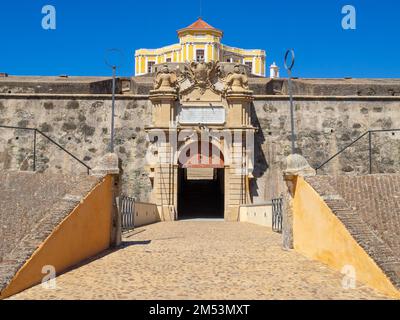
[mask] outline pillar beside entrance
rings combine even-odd
[[[225,169],[225,211],[224,215],[225,221],[239,221],[239,210],[241,205],[246,204],[246,191],[244,186],[244,182],[245,176],[239,173],[240,168],[233,166],[226,166]]]
[[[177,203],[177,166],[174,164],[173,143],[170,139],[170,131],[173,130],[172,125],[175,120],[175,105],[177,98],[176,93],[174,89],[168,89],[166,90],[154,90],[150,91],[150,99],[153,105],[152,129],[159,132],[158,149],[156,157],[158,160],[151,169],[154,173],[152,201],[156,203],[162,221],[172,221],[177,219],[176,205]]]
[[[251,115],[250,113],[251,103],[253,99],[251,91],[245,89],[239,90],[227,90],[226,98],[228,103],[227,116],[227,120],[226,127],[232,129],[232,144],[230,150],[230,163],[225,169],[225,221],[239,221],[239,214],[240,206],[250,203],[250,191],[247,183],[250,177],[251,162],[249,158],[248,149],[253,147],[246,138],[248,134],[254,135],[254,129],[251,124]]]
[[[153,108],[152,123],[154,127],[165,128],[169,128],[171,124],[175,119],[175,102],[178,96],[174,92],[168,91],[159,91],[154,90],[150,92],[150,96],[149,98],[153,104]]]
[[[177,167],[173,165],[161,165],[156,169],[157,183],[155,189],[155,202],[157,205],[159,210],[161,221],[172,221],[177,220],[177,209],[176,211],[177,200],[176,196],[177,192]]]
[[[246,90],[241,91],[228,91],[226,98],[228,103],[227,120],[226,127],[242,127],[251,126],[251,116],[250,111],[251,103],[253,100],[252,91]]]

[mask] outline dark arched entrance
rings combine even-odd
[[[205,218],[224,218],[224,158],[222,153],[218,147],[211,143],[205,143],[195,142],[184,147],[180,153],[178,161],[179,165],[178,176],[178,219]]]

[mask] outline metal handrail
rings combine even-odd
[[[89,174],[92,168],[82,161],[69,151],[63,147],[58,143],[41,131],[39,129],[35,128],[22,127],[12,126],[0,125],[0,128],[12,129],[23,130],[33,131],[34,133],[34,147],[33,154],[34,152],[33,159],[33,171],[36,171],[36,141],[37,133],[38,133],[55,145],[70,156],[77,161],[87,169],[87,173]]]
[[[374,130],[369,130],[365,132],[360,136],[349,144],[336,153],[321,164],[317,167],[315,168],[316,172],[329,162],[335,158],[340,154],[350,147],[362,138],[368,134],[369,152],[369,172],[371,175],[372,171],[372,133],[383,132],[396,132],[400,131],[400,129],[376,129]]]

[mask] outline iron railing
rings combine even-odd
[[[281,233],[282,231],[282,225],[283,205],[283,199],[281,198],[275,198],[277,199],[272,199],[272,230],[276,232]]]
[[[321,164],[317,167],[315,169],[317,174],[319,169],[320,169],[328,163],[346,150],[357,142],[362,138],[368,135],[368,144],[369,164],[369,174],[372,174],[372,135],[373,133],[386,132],[396,132],[400,131],[400,129],[379,129],[375,130],[369,130],[365,132],[360,136],[349,144],[336,153]]]
[[[58,147],[67,154],[71,157],[77,161],[83,166],[86,168],[88,174],[90,173],[91,167],[90,167],[85,163],[55,141],[37,128],[30,128],[24,127],[10,126],[0,125],[0,128],[8,129],[33,131],[33,163],[32,167],[33,171],[36,171],[37,157],[36,151],[37,141],[37,134],[39,134]]]
[[[119,210],[121,218],[121,228],[123,232],[128,231],[134,229],[135,218],[135,199],[130,197],[124,196],[120,196],[119,199]]]

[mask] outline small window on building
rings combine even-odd
[[[155,64],[155,62],[153,61],[148,61],[147,66],[147,72],[150,73],[152,72],[152,68]]]
[[[171,58],[167,58],[166,61],[167,63],[172,61]]]
[[[200,49],[201,50],[196,50],[196,60],[197,62],[204,61],[204,50]]]
[[[252,72],[253,68],[252,70],[253,64],[251,61],[247,61],[246,60],[245,65],[249,67],[250,72]]]

